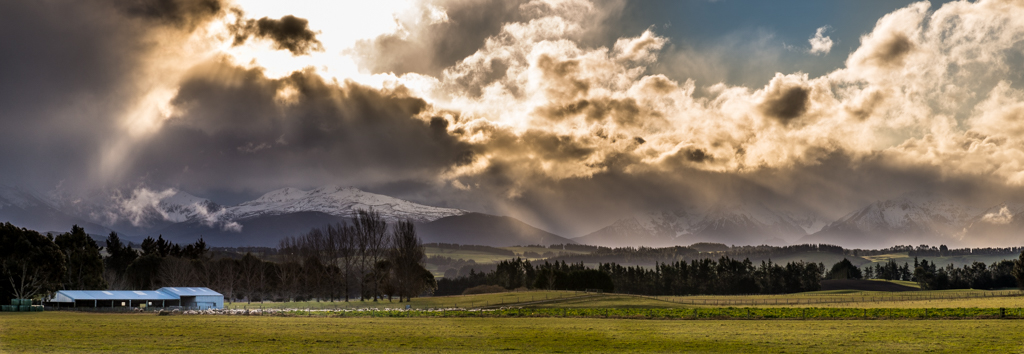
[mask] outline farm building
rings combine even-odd
[[[179,306],[185,308],[208,309],[223,309],[224,299],[223,295],[205,287],[165,287],[154,291],[106,290],[61,290],[56,293],[53,298],[48,301],[46,305],[60,307],[166,307]]]

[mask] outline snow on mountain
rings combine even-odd
[[[852,212],[823,228],[822,232],[839,231],[856,231],[864,233],[888,233],[892,232],[931,233],[948,236],[961,232],[980,211],[954,202],[923,193],[908,193],[894,199],[876,202],[856,211]]]
[[[929,193],[916,192],[904,194],[894,199],[875,202],[848,214],[826,226],[819,232],[804,238],[806,242],[839,244],[848,247],[887,247],[897,244],[962,244],[968,227],[985,214],[985,210],[965,205]]]
[[[366,192],[355,188],[343,188],[336,186],[327,186],[307,191],[291,188],[284,188],[267,193],[257,199],[227,208],[226,216],[236,220],[269,215],[277,215],[300,212],[319,212],[335,216],[353,217],[358,209],[372,209],[381,213],[384,218],[392,221],[397,220],[408,219],[419,222],[428,222],[445,217],[466,214],[464,210],[427,206],[383,195]]]
[[[34,192],[15,187],[0,185],[0,223],[9,222],[19,227],[23,227],[45,233],[50,232],[68,232],[73,224],[85,227],[87,232],[94,234],[101,234],[109,232],[109,229],[86,220],[66,213],[56,208],[47,200]]]
[[[217,214],[225,208],[207,199],[198,197],[176,189],[173,194],[161,199],[156,206],[162,213],[163,218],[168,221],[175,222],[181,222],[193,219],[202,218],[210,219],[211,215]]]
[[[633,246],[684,245],[700,242],[716,242],[738,244],[760,244],[771,240],[774,244],[780,241],[791,241],[807,234],[807,230],[825,223],[820,216],[777,210],[760,203],[724,203],[713,206],[702,212],[692,207],[675,210],[633,215],[619,220],[604,228],[576,239],[577,242],[613,246]]]
[[[801,235],[805,233],[802,227],[798,226],[796,221],[792,220],[789,216],[771,209],[761,203],[720,204],[710,208],[701,221],[692,227],[692,233],[696,234],[724,232],[765,232],[773,234],[792,235]]]
[[[979,244],[1016,245],[1024,242],[1024,203],[1000,203],[981,212],[972,218],[964,228],[960,238],[962,242],[969,244]]]
[[[0,209],[7,207],[15,207],[25,209],[33,207],[41,204],[41,201],[30,193],[24,191],[20,189],[4,185],[0,185]]]

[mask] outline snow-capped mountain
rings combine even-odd
[[[175,222],[180,222],[202,218],[209,218],[220,214],[225,208],[207,199],[194,196],[181,190],[176,190],[173,195],[160,200],[156,207],[160,210],[163,218],[168,221]]]
[[[233,206],[222,206],[212,201],[174,188],[154,189],[139,187],[132,190],[114,190],[96,191],[88,195],[78,195],[61,191],[52,191],[48,193],[31,193],[14,187],[0,186],[0,222],[10,221],[19,225],[45,231],[69,230],[72,224],[86,225],[87,232],[98,234],[116,230],[124,237],[140,237],[162,235],[168,239],[183,242],[191,242],[203,235],[211,245],[250,245],[275,246],[281,238],[298,235],[313,228],[350,220],[359,209],[379,211],[387,221],[410,220],[421,224],[448,217],[467,215],[465,210],[428,206],[348,187],[326,186],[307,191],[291,188],[285,188],[269,192],[256,199]]]
[[[279,215],[300,212],[318,212],[334,216],[354,217],[358,209],[372,209],[381,213],[385,219],[392,221],[408,219],[419,222],[428,222],[445,217],[466,214],[465,210],[427,206],[383,195],[366,192],[352,187],[344,188],[333,186],[327,186],[307,191],[291,188],[284,188],[267,193],[257,199],[227,208],[225,215],[230,218],[236,220],[272,215]]]
[[[427,206],[383,195],[366,192],[355,188],[343,188],[335,186],[326,186],[307,191],[294,188],[285,188],[269,192],[256,199],[228,207],[222,207],[204,199],[183,195],[175,195],[162,201],[160,206],[167,218],[177,221],[157,231],[170,239],[190,242],[201,234],[210,245],[246,245],[275,246],[284,237],[295,236],[329,224],[344,223],[356,216],[358,210],[376,210],[388,221],[409,220],[420,223],[425,223],[448,217],[465,215],[466,211],[455,209]]]
[[[959,239],[968,244],[990,244],[1013,245],[1024,244],[1024,203],[1000,203],[981,212],[968,221]]]
[[[907,193],[897,198],[873,203],[848,214],[824,227],[821,231],[805,238],[807,242],[822,243],[833,243],[858,247],[886,247],[895,244],[954,243],[962,238],[966,227],[983,214],[981,210],[925,193]]]
[[[78,225],[84,227],[89,234],[100,235],[110,232],[107,228],[91,222],[85,219],[68,214],[58,209],[46,198],[34,192],[15,187],[0,185],[0,223],[10,222],[16,226],[30,229],[45,233],[52,232],[57,233],[70,231],[72,225]]]
[[[577,242],[611,246],[639,246],[686,245],[699,242],[713,242],[731,244],[787,243],[807,234],[809,230],[818,231],[814,228],[825,223],[822,218],[814,214],[803,214],[771,208],[761,203],[716,204],[702,212],[692,207],[674,210],[634,215],[618,220],[613,224],[587,235],[574,239]]]

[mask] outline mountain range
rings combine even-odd
[[[283,237],[300,235],[315,227],[351,221],[358,209],[376,209],[387,221],[408,220],[415,222],[422,241],[497,246],[579,243],[615,247],[690,245],[701,241],[737,245],[823,243],[862,248],[883,248],[898,244],[946,244],[951,246],[1018,245],[1024,242],[1024,218],[1014,217],[1024,211],[1024,204],[1008,202],[984,208],[971,207],[925,193],[908,193],[892,199],[874,202],[832,221],[814,212],[798,211],[757,202],[716,204],[706,208],[688,207],[625,216],[598,230],[576,238],[568,238],[540,229],[508,216],[490,215],[452,208],[429,206],[349,187],[326,186],[306,191],[292,188],[274,190],[255,199],[232,206],[224,206],[179,190],[154,191],[138,189],[128,194],[115,193],[105,198],[86,198],[51,195],[0,185],[0,221],[47,232],[65,232],[74,224],[81,225],[95,237],[101,238],[111,231],[118,231],[124,238],[137,242],[147,236],[160,236],[179,243],[189,243],[201,236],[211,246],[276,246]]]
[[[726,204],[715,204],[707,209],[687,208],[658,212],[639,214],[620,219],[608,226],[573,240],[582,243],[617,247],[636,246],[636,242],[650,246],[687,245],[700,242],[709,242],[738,245],[757,244],[770,244],[785,245],[820,229],[826,222],[821,216],[810,213],[800,214],[775,209],[761,203],[738,203]]]
[[[654,246],[687,245],[699,242],[713,242],[733,245],[833,244],[849,248],[884,248],[896,245],[944,244],[970,247],[1000,245],[1024,245],[1024,217],[1014,218],[1024,211],[1024,203],[1003,203],[987,208],[977,208],[961,204],[926,193],[906,193],[893,199],[874,202],[830,222],[825,218],[812,212],[795,212],[772,207],[761,203],[739,204],[718,204],[704,210],[694,208],[639,214],[620,219],[608,226],[573,240],[582,243],[616,247],[641,245]]]
[[[255,199],[232,206],[224,206],[179,190],[152,191],[140,188],[127,195],[115,193],[108,197],[92,199],[101,201],[89,203],[80,198],[33,193],[14,187],[0,186],[0,222],[7,222],[44,232],[65,232],[74,224],[82,225],[96,238],[103,238],[113,229],[127,239],[138,243],[143,237],[161,235],[166,239],[180,243],[192,243],[201,236],[210,246],[277,246],[281,238],[300,235],[315,227],[322,227],[328,224],[351,222],[358,210],[376,210],[387,221],[409,220],[417,224],[420,237],[426,242],[448,242],[494,246],[575,243],[570,240],[536,228],[511,217],[481,214],[458,209],[429,206],[348,187],[326,186],[307,191],[291,188],[274,190]]]

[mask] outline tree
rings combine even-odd
[[[35,231],[15,227],[11,223],[0,224],[0,284],[0,300],[7,302],[12,298],[30,298],[36,295],[56,291],[66,271],[65,257],[58,247],[52,240],[52,236],[44,236]]]
[[[371,210],[358,210],[354,226],[357,242],[357,249],[361,257],[359,264],[359,270],[362,286],[361,299],[372,298],[375,302],[380,293],[379,289],[380,279],[374,279],[374,268],[378,262],[384,258],[387,247],[387,223],[379,212]]]
[[[1017,260],[1014,261],[1014,266],[1012,271],[1012,275],[1016,278],[1018,286],[1020,289],[1024,290],[1024,251],[1022,251]]]
[[[106,268],[112,268],[120,272],[124,272],[130,264],[139,254],[123,243],[117,233],[112,231],[105,241],[108,256],[104,259]]]
[[[862,275],[860,269],[851,263],[848,259],[845,258],[833,265],[831,270],[828,275],[828,279],[861,279]]]
[[[140,257],[130,264],[125,274],[132,289],[141,290],[147,290],[154,289],[160,282],[159,277],[159,273],[163,259],[157,254],[149,254]]]
[[[103,273],[104,271],[103,262],[100,252],[101,248],[96,243],[81,227],[74,225],[70,233],[66,233],[56,236],[54,242],[61,250],[64,255],[67,268],[61,287],[66,290],[101,289],[107,289],[108,285]]]
[[[188,287],[196,285],[197,276],[195,267],[190,260],[174,257],[168,257],[163,259],[160,265],[159,276],[162,286]]]
[[[403,298],[408,301],[413,297],[421,294],[432,287],[433,282],[424,281],[424,272],[430,273],[423,266],[425,252],[421,242],[416,233],[414,224],[409,220],[397,222],[391,233],[390,250],[389,255],[393,276],[393,284],[401,302]]]
[[[239,285],[240,289],[245,296],[248,303],[252,303],[252,298],[258,293],[262,291],[261,287],[263,284],[262,280],[265,271],[263,261],[256,257],[250,253],[246,253],[239,263]]]
[[[128,268],[139,256],[138,252],[127,245],[123,244],[119,236],[116,232],[111,232],[106,239],[106,249],[108,256],[104,258],[104,263],[105,267],[104,274],[109,288],[114,289],[127,289],[131,287],[126,276],[126,272]]]

